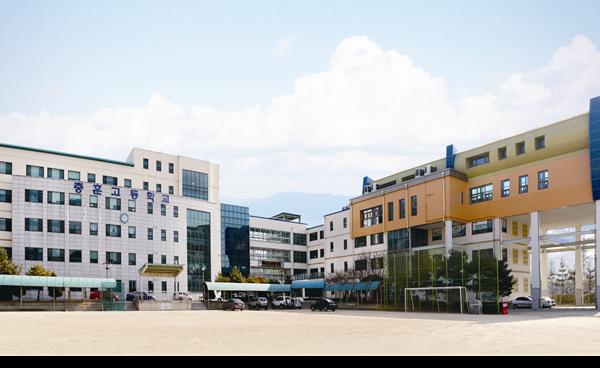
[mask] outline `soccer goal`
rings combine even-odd
[[[405,288],[404,293],[405,311],[459,312],[463,313],[467,310],[466,306],[467,302],[467,291],[465,287],[459,286],[446,286],[444,287],[425,287]]]

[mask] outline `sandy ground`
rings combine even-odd
[[[600,315],[595,311],[510,311],[510,315],[471,315],[360,311],[312,312],[308,310],[288,311],[269,311],[82,312],[0,312],[0,354],[33,355],[123,355],[197,354],[224,355],[310,355],[417,354],[544,354],[587,354],[600,355]]]

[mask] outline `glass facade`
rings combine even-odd
[[[290,244],[291,233],[289,232],[267,229],[254,228],[250,228],[250,237],[252,240],[268,242],[273,243]]]
[[[221,256],[222,254],[221,272],[225,275],[229,274],[232,267],[237,266],[244,276],[249,276],[250,270],[250,263],[249,259],[250,253],[249,211],[248,207],[237,206],[226,204],[221,204]]]
[[[184,169],[182,171],[183,181],[182,186],[183,192],[183,196],[205,200],[208,200],[208,174]]]
[[[192,209],[187,209],[187,243],[188,275],[188,291],[197,292],[201,290],[201,283],[204,281],[210,281],[211,269],[211,264],[210,260],[211,252],[210,250],[211,246],[210,229],[211,225],[210,214],[211,213]]]

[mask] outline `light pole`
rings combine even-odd
[[[111,267],[111,264],[109,259],[108,259],[102,264],[105,266],[106,272],[106,278],[108,279],[110,267]],[[104,300],[104,292],[100,293],[101,297],[101,302],[102,310],[103,312]],[[112,293],[109,297],[112,299]]]
[[[203,300],[204,298],[204,286],[205,280],[204,273],[206,269],[206,265],[203,264],[201,270],[202,278],[201,289]]]

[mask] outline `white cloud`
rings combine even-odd
[[[576,36],[570,44],[557,50],[546,65],[531,71],[522,71],[509,76],[497,89],[482,95],[464,97],[455,103],[447,97],[445,80],[416,66],[410,58],[395,50],[384,50],[367,37],[351,37],[342,41],[331,55],[329,68],[325,72],[298,77],[290,94],[275,97],[265,106],[253,106],[240,110],[225,111],[202,105],[184,105],[176,103],[159,93],[154,93],[144,105],[106,108],[84,117],[49,114],[45,112],[28,115],[17,113],[0,116],[4,142],[49,148],[124,160],[133,146],[210,160],[221,164],[221,191],[227,197],[263,197],[282,191],[326,192],[350,195],[358,194],[362,176],[381,177],[417,164],[444,157],[446,145],[452,143],[462,150],[587,111],[590,97],[600,95],[600,53],[595,45],[583,36]],[[293,45],[293,41],[281,41],[280,45]]]

